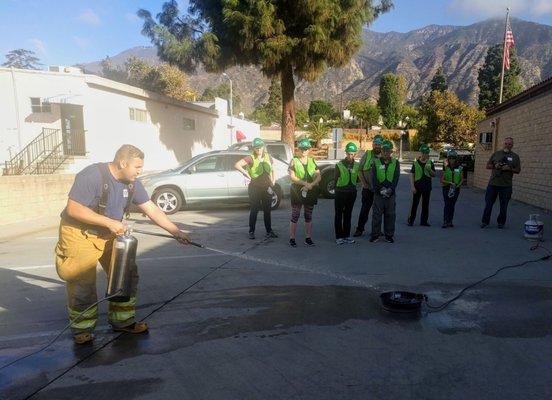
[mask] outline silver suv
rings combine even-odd
[[[167,214],[173,214],[180,210],[185,205],[215,203],[239,203],[248,202],[248,182],[239,171],[235,170],[234,166],[237,161],[250,154],[250,152],[225,150],[208,152],[194,157],[186,163],[174,169],[147,175],[139,178],[153,202]],[[277,209],[284,195],[289,195],[290,181],[287,170],[288,165],[274,157],[274,168],[276,181],[272,201],[272,209]]]

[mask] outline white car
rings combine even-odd
[[[249,182],[241,173],[234,168],[235,162],[252,153],[241,151],[224,150],[205,153],[194,157],[186,163],[174,169],[147,175],[139,178],[152,200],[156,204],[167,214],[174,214],[186,205],[214,203],[243,203],[249,200],[247,188]],[[277,209],[283,197],[289,195],[291,181],[288,174],[288,165],[274,157],[274,167],[276,182],[272,197],[272,209]]]

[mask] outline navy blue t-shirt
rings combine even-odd
[[[103,168],[107,169],[109,178],[108,185],[109,185],[107,205],[105,211],[105,216],[117,220],[121,220],[128,200],[128,190],[126,184],[115,179],[109,170],[108,163],[96,163],[85,168],[76,175],[75,180],[69,194],[69,198],[95,211],[99,203],[102,193],[102,176],[99,168]],[[138,205],[145,203],[150,200],[147,193],[140,181],[136,180],[134,183],[134,193],[132,203]],[[65,216],[65,209],[61,215]]]

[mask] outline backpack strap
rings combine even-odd
[[[102,180],[102,191],[98,205],[96,211],[99,214],[103,216],[105,213],[107,206],[109,194],[109,178],[107,169],[104,164],[98,164],[98,167],[101,174]]]
[[[127,186],[128,194],[127,202],[123,214],[125,219],[128,219],[130,216],[130,208],[132,204],[133,198],[135,192],[135,188],[133,183],[129,183]]]

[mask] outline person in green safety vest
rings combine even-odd
[[[381,146],[383,142],[383,137],[379,134],[374,136],[373,141],[372,150],[366,151],[360,161],[359,177],[362,184],[362,204],[355,233],[352,235],[355,237],[359,237],[363,234],[370,210],[373,204],[374,194],[372,180],[372,169],[375,159],[381,157]]]
[[[453,219],[455,210],[455,206],[460,192],[460,188],[464,181],[462,166],[459,164],[456,151],[452,150],[448,152],[448,153],[441,178],[441,183],[444,202],[444,215],[442,228],[453,228]]]
[[[436,175],[434,163],[429,159],[430,147],[426,144],[422,144],[419,150],[421,154],[413,163],[410,176],[411,189],[413,194],[410,215],[407,222],[408,226],[413,226],[415,220],[420,199],[421,197],[422,201],[421,220],[420,225],[423,226],[429,227],[430,225],[428,221],[429,213],[429,204],[432,187],[432,178]]]
[[[372,229],[370,242],[377,242],[381,235],[381,225],[383,216],[385,240],[390,243],[394,242],[396,212],[395,193],[400,174],[400,166],[399,161],[392,157],[393,145],[389,140],[385,140],[382,145],[382,157],[375,160],[372,175],[374,190],[374,199],[372,221]]]
[[[317,186],[321,179],[320,171],[314,159],[308,155],[311,147],[310,140],[305,138],[300,140],[298,144],[300,155],[293,158],[289,166],[288,172],[292,182],[290,192],[291,206],[292,210],[290,223],[289,240],[290,247],[297,247],[296,236],[297,223],[300,216],[301,208],[304,208],[305,232],[305,244],[309,246],[314,246],[312,239],[312,212],[318,200],[318,193]]]
[[[352,211],[357,195],[357,188],[359,169],[359,163],[354,160],[358,149],[355,143],[351,142],[346,145],[345,149],[346,157],[338,162],[335,167],[335,197],[334,202],[335,214],[334,223],[336,239],[336,245],[356,243],[350,236]]]
[[[249,239],[255,239],[255,230],[258,211],[263,210],[264,222],[267,238],[278,238],[277,234],[272,230],[271,223],[271,205],[275,181],[273,165],[273,160],[266,150],[263,139],[257,138],[253,139],[253,151],[251,155],[243,158],[235,164],[235,168],[241,172],[246,178],[250,180],[248,187],[248,193],[250,201],[249,234]]]

